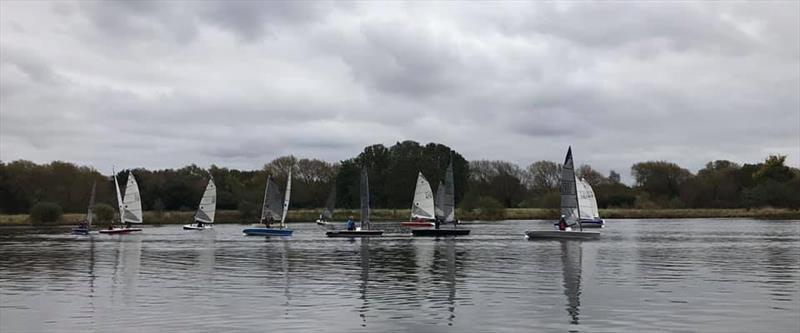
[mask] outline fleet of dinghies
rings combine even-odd
[[[525,231],[527,239],[597,239],[601,233],[582,230],[586,228],[602,228],[606,222],[600,218],[595,194],[590,184],[584,179],[576,178],[571,147],[569,147],[562,167],[560,179],[561,217],[554,230],[543,230]],[[422,172],[418,172],[409,222],[402,222],[401,226],[412,227],[410,235],[436,237],[469,235],[470,230],[457,227],[458,221],[455,217],[455,190],[452,160],[446,170],[444,181],[440,181],[435,195],[430,183]],[[290,203],[293,170],[289,170],[282,201],[280,187],[272,175],[267,178],[259,223],[242,231],[246,236],[292,236],[293,230],[286,225],[286,218]],[[99,231],[104,234],[124,234],[143,230],[132,225],[143,223],[142,204],[138,184],[134,175],[129,170],[123,198],[115,172],[113,176],[120,219],[118,224]],[[370,200],[368,171],[366,167],[362,167],[360,181],[360,192],[361,214],[359,227],[346,230],[332,230],[325,233],[327,237],[342,237],[349,238],[383,236],[384,230],[372,230],[370,222]],[[209,174],[208,182],[193,219],[194,223],[184,225],[183,230],[207,230],[213,228],[216,212],[217,192],[213,177]],[[328,195],[325,206],[315,223],[333,229],[332,219],[336,200],[336,189],[334,185]],[[90,235],[94,215],[93,210],[95,205],[96,183],[93,183],[86,218],[78,227],[71,229],[72,234]],[[442,228],[443,224],[451,227]]]

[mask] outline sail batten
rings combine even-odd
[[[132,172],[129,172],[124,198],[122,202],[123,203],[123,207],[122,223],[143,223],[143,218],[140,193],[139,191],[138,184]]]
[[[198,209],[195,215],[195,221],[199,222],[208,223],[214,223],[215,214],[217,197],[216,188],[213,178],[210,178],[206,188],[200,202]]]
[[[416,185],[411,214],[412,219],[435,219],[434,210],[434,196],[430,184],[421,172],[419,171]]]

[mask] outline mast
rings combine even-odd
[[[90,198],[90,202],[87,213],[87,219],[88,227],[91,227],[93,220],[93,214],[94,216],[93,210],[95,205],[96,185],[96,181],[94,181],[92,187]]]
[[[281,228],[285,228],[285,219],[287,214],[290,201],[291,188],[292,176],[292,170],[290,169],[288,174],[287,183],[285,194],[285,196],[282,208],[281,224]]]

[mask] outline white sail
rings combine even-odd
[[[448,166],[445,177],[445,186],[444,197],[442,203],[443,206],[442,209],[445,217],[443,222],[450,223],[455,221],[455,197],[454,182],[453,167],[452,162]]]
[[[120,222],[122,222],[124,213],[123,206],[123,200],[121,194],[119,185],[117,179],[116,173],[117,172],[113,171],[113,176],[115,187],[119,214]]]
[[[129,172],[123,203],[123,210],[122,223],[143,223],[141,200],[140,194],[137,182],[132,172]]]
[[[585,179],[576,180],[578,192],[577,190],[580,211],[580,215],[581,219],[586,219],[590,220],[592,219],[599,218],[599,212],[595,195],[591,186]]]
[[[210,178],[202,198],[199,204],[198,210],[195,215],[195,221],[205,223],[214,223],[215,214],[217,197],[216,188],[213,178]]]
[[[287,183],[284,200],[282,208],[281,225],[282,228],[285,227],[285,219],[288,211],[290,200],[291,190],[292,176],[292,172],[293,171],[289,170],[287,181]]]
[[[96,192],[96,180],[93,184],[91,192],[90,201],[87,213],[87,223],[90,228],[92,224],[94,217],[95,198]]]
[[[577,196],[576,180],[574,170],[574,164],[571,150],[571,146],[568,150],[562,170],[560,182],[561,206],[561,213],[565,218],[568,224],[580,224],[579,218],[580,214]]]
[[[435,219],[434,210],[434,196],[430,184],[420,171],[418,174],[411,213],[412,219],[418,218],[419,219]]]

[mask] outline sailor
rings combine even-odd
[[[352,216],[348,217],[348,218],[346,226],[348,231],[353,231],[356,229],[355,224],[355,223]]]
[[[197,221],[197,226],[198,228],[202,228],[203,227],[203,223],[199,221]]]
[[[561,231],[566,231],[567,225],[567,223],[564,215],[561,215],[561,217],[558,223],[558,229]]]

